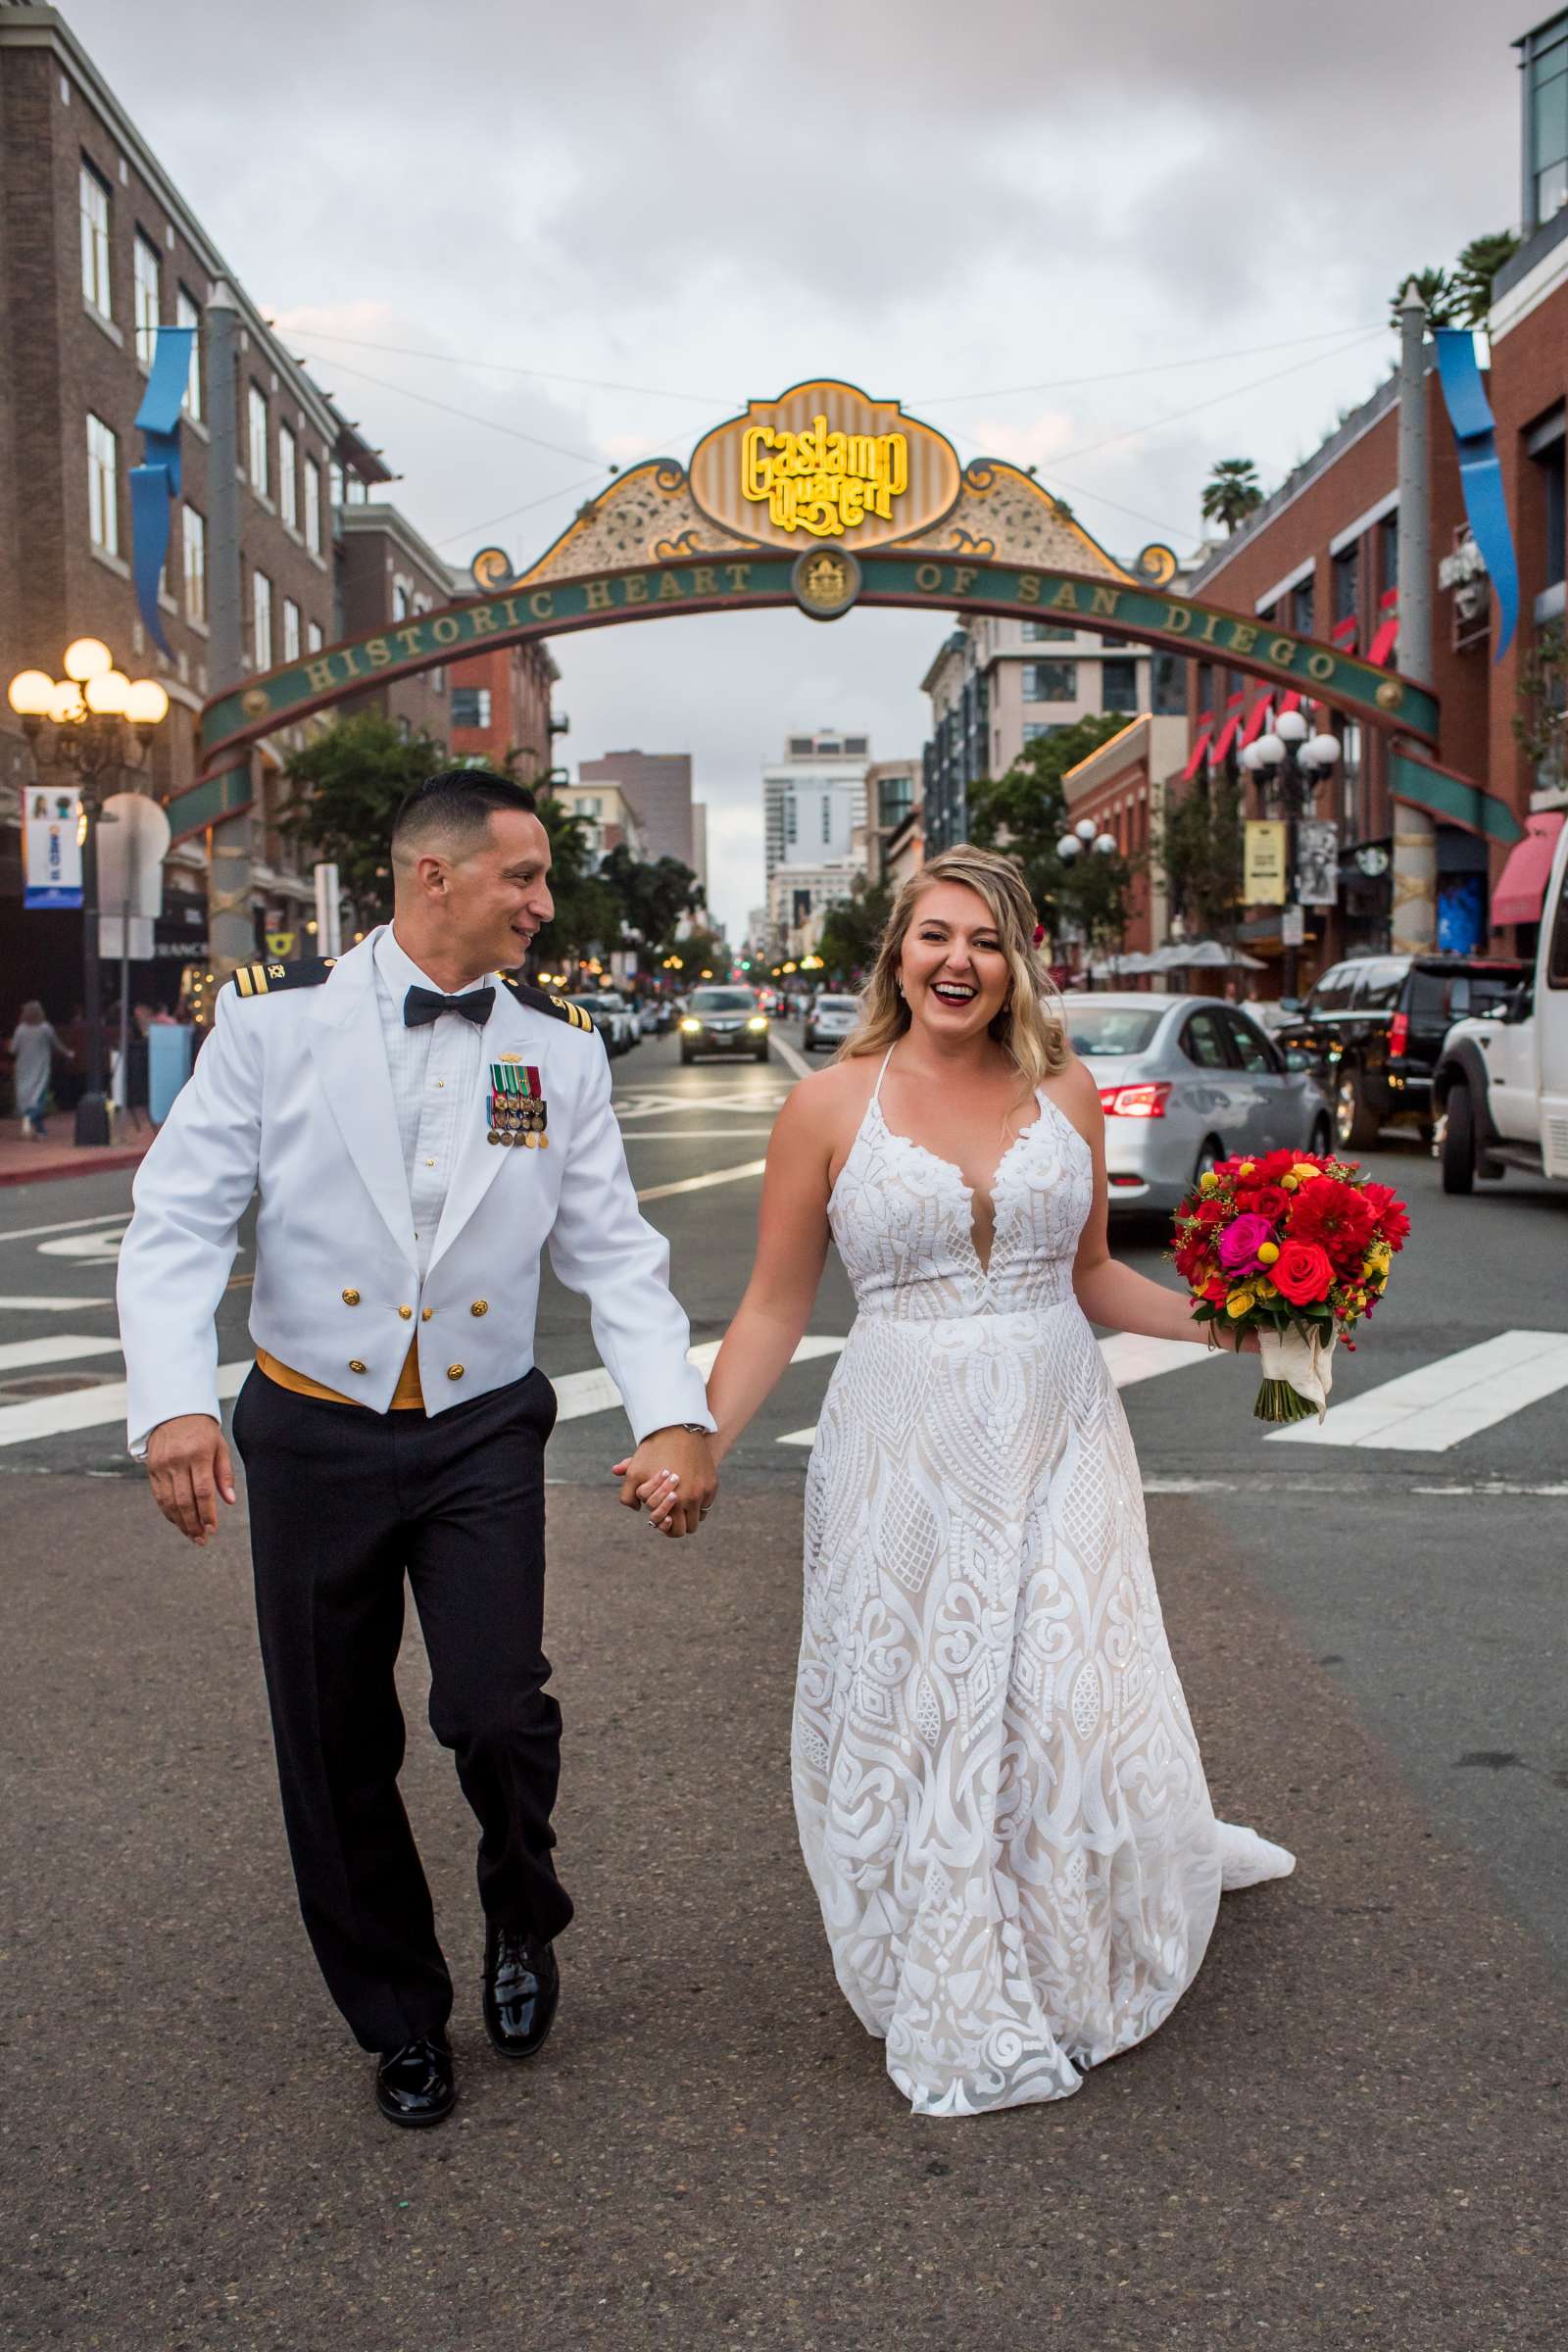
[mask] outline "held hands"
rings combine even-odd
[[[718,1475],[708,1434],[673,1427],[649,1434],[631,1454],[613,1466],[612,1474],[621,1481],[620,1501],[635,1511],[648,1504],[652,1527],[670,1537],[694,1534],[710,1507],[717,1491]]]
[[[207,1414],[185,1414],[164,1421],[153,1430],[148,1442],[146,1464],[155,1501],[165,1517],[196,1545],[204,1545],[218,1526],[217,1496],[231,1506],[236,1499],[231,1458],[219,1422]]]

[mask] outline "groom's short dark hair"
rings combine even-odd
[[[395,859],[412,857],[439,838],[459,856],[477,847],[494,812],[507,811],[538,815],[537,796],[528,788],[484,768],[447,767],[431,775],[407,795],[394,819],[390,845]]]

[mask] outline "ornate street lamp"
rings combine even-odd
[[[87,1034],[86,1082],[74,1118],[75,1144],[100,1147],[112,1141],[104,1082],[104,1045],[100,989],[97,886],[97,817],[115,779],[144,766],[154,732],[169,711],[169,695],[157,680],[131,680],[115,666],[109,648],[94,638],[75,639],[63,657],[64,678],[56,681],[40,670],[23,670],[9,682],[8,702],[21,720],[38,770],[68,770],[74,775],[79,798],[82,858],[83,1005]]]
[[[1109,832],[1098,831],[1094,820],[1086,816],[1078,820],[1071,830],[1059,837],[1055,845],[1057,858],[1069,867],[1082,856],[1093,854],[1108,856],[1116,852],[1118,844]],[[1053,922],[1052,949],[1054,956],[1057,946]],[[1057,909],[1054,905],[1050,911],[1054,917]]]
[[[1286,903],[1283,921],[1283,996],[1294,1000],[1298,992],[1298,948],[1295,936],[1298,925],[1297,827],[1299,818],[1314,808],[1318,784],[1339,760],[1341,749],[1338,737],[1326,731],[1311,734],[1306,718],[1298,710],[1280,713],[1272,728],[1239,754],[1241,766],[1259,776],[1263,789],[1284,808],[1287,828],[1286,860]]]

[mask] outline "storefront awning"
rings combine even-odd
[[[1537,922],[1540,918],[1556,842],[1565,818],[1560,810],[1531,814],[1526,821],[1526,836],[1510,851],[1493,896],[1491,920],[1494,928],[1506,924]]]
[[[1200,725],[1192,747],[1186,765],[1182,772],[1181,782],[1189,782],[1193,780],[1207,757],[1208,743],[1213,721],[1205,718]]]

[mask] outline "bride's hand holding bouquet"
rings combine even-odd
[[[1392,1262],[1409,1231],[1408,1209],[1389,1186],[1367,1180],[1356,1163],[1284,1150],[1260,1156],[1228,1158],[1203,1174],[1176,1212],[1171,1259],[1188,1284],[1195,1319],[1209,1325],[1212,1345],[1222,1330],[1255,1338],[1265,1374],[1253,1411],[1266,1422],[1288,1423],[1326,1412],[1335,1345],[1374,1311],[1386,1289]]]

